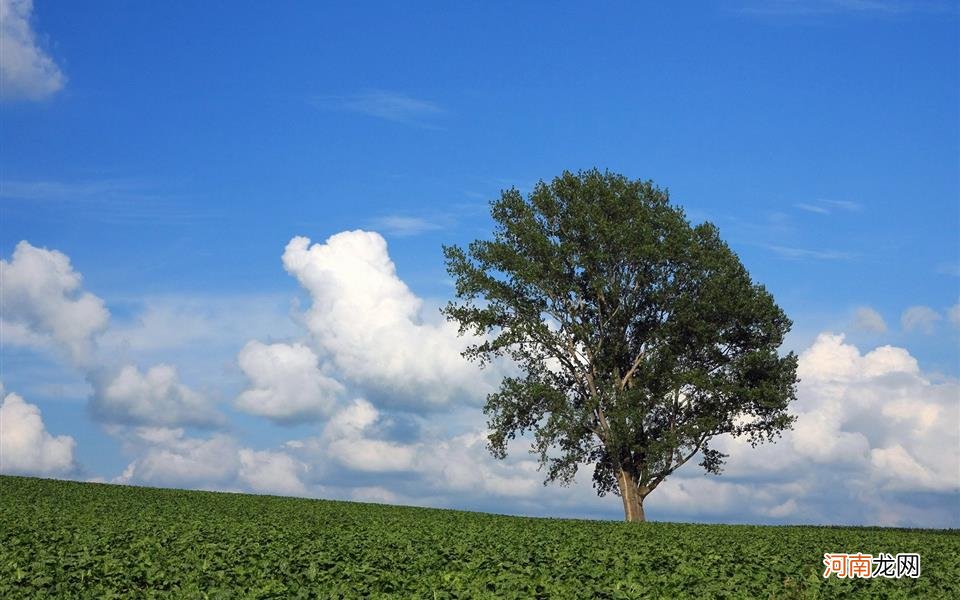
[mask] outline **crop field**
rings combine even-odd
[[[732,526],[661,523],[632,523],[524,518],[455,511],[249,495],[142,488],[3,476],[0,480],[0,598],[92,597],[261,598],[828,598],[857,597],[896,598],[960,598],[960,533],[953,531],[864,528]],[[918,579],[823,579],[823,552],[916,552],[922,556],[922,573]]]

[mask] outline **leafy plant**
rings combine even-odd
[[[960,533],[952,531],[833,527],[777,527],[614,522],[524,518],[445,510],[235,494],[157,489],[0,476],[0,598],[82,597],[87,598],[536,598],[960,598]],[[823,552],[920,552],[923,572],[918,579],[825,580],[821,577]]]

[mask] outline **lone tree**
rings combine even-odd
[[[756,283],[710,222],[692,227],[681,209],[670,204],[667,191],[648,181],[633,181],[615,174],[593,170],[576,174],[565,172],[548,184],[540,181],[526,199],[515,189],[504,191],[490,206],[496,226],[492,240],[476,240],[466,248],[444,246],[448,273],[455,279],[458,300],[442,309],[447,318],[458,323],[460,333],[483,334],[483,341],[469,346],[463,356],[483,364],[500,355],[512,358],[522,375],[506,378],[486,402],[491,453],[505,459],[509,440],[529,431],[548,482],[571,483],[580,464],[594,464],[593,483],[600,496],[612,491],[622,497],[626,521],[645,521],[643,500],[678,468],[699,454],[704,470],[719,475],[726,455],[708,446],[717,435],[746,436],[752,445],[773,440],[795,420],[786,410],[795,396],[797,358],[776,352],[792,324],[764,287]]]

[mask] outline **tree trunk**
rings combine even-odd
[[[641,522],[645,521],[645,515],[643,507],[643,497],[638,490],[638,486],[633,477],[625,471],[621,470],[618,474],[618,482],[620,494],[623,501],[625,514],[625,520],[629,522]]]

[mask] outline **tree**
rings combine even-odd
[[[593,483],[600,496],[612,491],[622,497],[626,521],[645,521],[643,500],[672,473],[696,455],[707,473],[720,474],[726,455],[708,446],[712,438],[724,434],[746,437],[752,445],[773,440],[796,419],[787,412],[795,396],[797,356],[780,356],[777,351],[792,323],[764,287],[756,283],[710,222],[691,227],[682,210],[670,204],[667,190],[646,182],[595,170],[573,174],[567,171],[548,184],[540,181],[526,199],[515,189],[506,190],[490,204],[495,227],[492,240],[476,240],[467,247],[445,246],[446,267],[455,281],[457,298],[442,310],[448,319],[459,324],[459,332],[482,335],[463,355],[482,364],[502,355],[515,361],[520,375],[503,378],[498,390],[487,397],[485,408],[490,431],[488,448],[496,458],[505,458],[509,441],[529,431],[547,482],[571,483],[580,465],[594,464]]]

